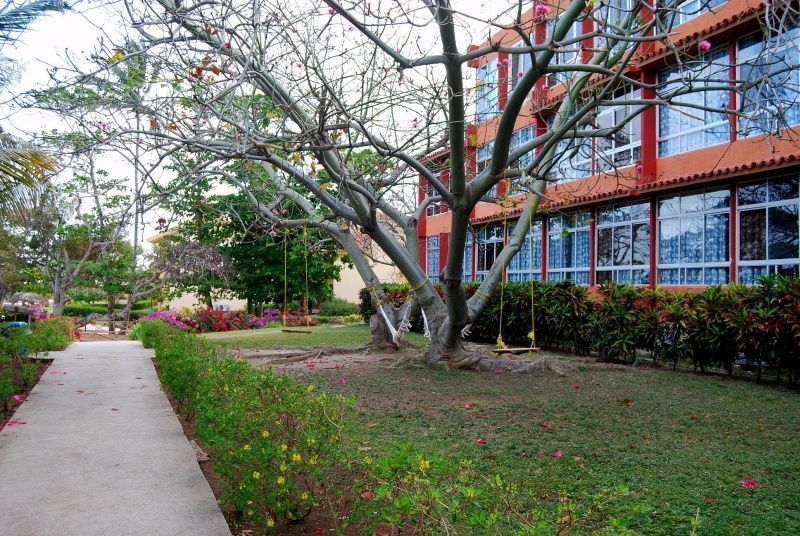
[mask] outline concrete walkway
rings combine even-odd
[[[151,358],[153,353],[136,342],[89,342],[72,344],[66,351],[49,354],[55,360],[12,419],[27,423],[0,431],[0,533],[4,536],[123,536],[229,536],[230,532],[210,488],[199,467],[194,453],[160,386]]]

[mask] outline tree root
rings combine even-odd
[[[528,360],[515,360],[498,358],[473,350],[469,351],[463,349],[459,351],[450,352],[444,355],[438,355],[439,359],[432,359],[429,354],[427,361],[430,366],[443,366],[450,369],[471,370],[486,372],[501,372],[522,373],[551,371],[560,376],[566,375],[564,371],[547,358],[543,357],[538,357]]]

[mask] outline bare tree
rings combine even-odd
[[[568,166],[587,140],[611,137],[652,106],[669,106],[693,118],[707,113],[739,116],[746,123],[767,112],[779,131],[797,92],[775,92],[781,76],[799,67],[787,61],[769,61],[770,52],[795,21],[790,5],[770,5],[771,16],[764,18],[764,44],[744,79],[731,80],[729,62],[706,57],[707,43],[671,40],[672,27],[683,0],[613,2],[576,0],[554,6],[539,4],[532,17],[523,17],[529,2],[512,2],[502,15],[512,21],[506,24],[456,9],[448,0],[424,0],[418,4],[375,2],[299,2],[212,0],[190,4],[174,0],[124,1],[125,13],[145,44],[143,50],[107,49],[112,63],[144,53],[158,58],[163,84],[144,98],[137,113],[149,116],[146,129],[127,128],[127,136],[146,137],[156,167],[180,150],[198,154],[197,164],[185,181],[208,174],[221,176],[246,192],[268,185],[276,191],[274,202],[263,207],[252,197],[264,217],[279,227],[315,226],[326,231],[347,251],[373,296],[379,315],[372,323],[375,334],[397,340],[407,322],[409,305],[395,311],[351,233],[367,233],[406,277],[431,329],[432,341],[426,361],[461,368],[516,368],[515,364],[464,351],[461,335],[481,312],[528,233],[530,220],[560,166]],[[509,207],[492,195],[493,187],[509,179],[528,193],[509,232],[508,241],[475,294],[467,300],[462,283],[464,247],[469,231],[469,214],[480,201]],[[429,203],[446,204],[452,217],[442,299],[419,264],[417,224]],[[476,101],[492,83],[514,86],[496,117],[497,131],[489,164],[477,174],[468,167],[468,128]],[[549,76],[564,83],[564,95],[552,104],[548,129],[512,147],[514,124]],[[531,66],[514,78],[471,86],[467,64],[496,53]],[[643,53],[657,49],[672,57],[676,75],[668,80],[648,80],[637,75],[636,60]],[[425,162],[424,156],[441,147],[447,148],[447,184]],[[225,165],[240,159],[263,171],[256,180],[227,173]],[[432,190],[416,208],[402,205],[419,176]],[[625,104],[627,116],[609,126],[596,121],[600,109]],[[521,46],[475,33],[473,27],[516,33]],[[303,208],[307,217],[287,220],[276,208],[287,201]],[[739,105],[734,110],[728,99],[692,99],[692,94],[737,94]],[[533,28],[547,21],[546,39],[532,40]],[[483,41],[488,44],[477,48],[466,45]],[[93,76],[104,76],[101,65]]]

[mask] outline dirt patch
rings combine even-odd
[[[30,386],[22,389],[17,394],[23,395],[23,400],[17,403],[11,402],[14,405],[10,408],[0,405],[0,431],[2,431],[8,421],[12,419],[17,407],[25,400],[38,382],[48,367],[52,364],[53,360],[51,359],[35,359],[31,361],[37,365],[37,373],[35,379]]]

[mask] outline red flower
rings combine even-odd
[[[740,482],[740,485],[745,488],[750,489],[758,487],[758,482],[754,479],[745,479]]]

